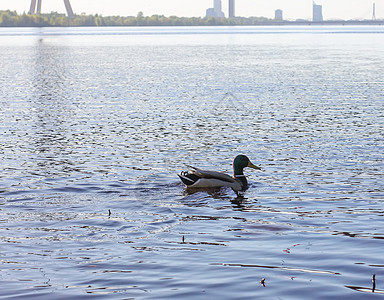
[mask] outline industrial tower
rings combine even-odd
[[[234,18],[235,16],[235,0],[229,0],[228,11],[228,17],[230,18]]]
[[[31,4],[29,12],[29,14],[41,13],[42,1],[43,0],[31,0]],[[64,0],[64,2],[66,9],[68,17],[74,17],[74,14],[70,3],[69,0]],[[36,7],[36,2],[37,4],[37,10]]]

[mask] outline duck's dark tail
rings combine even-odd
[[[200,177],[194,174],[193,174],[186,172],[181,172],[183,173],[179,174],[178,175],[181,180],[186,186],[190,186],[197,182],[200,178]]]

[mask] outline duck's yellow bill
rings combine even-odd
[[[249,161],[248,163],[248,167],[259,170],[261,170],[261,168],[255,165]]]

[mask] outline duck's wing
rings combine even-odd
[[[200,177],[200,178],[211,179],[215,179],[224,181],[229,183],[233,183],[238,182],[234,178],[224,173],[215,171],[205,170],[204,170],[190,166],[187,166],[191,169],[190,171],[191,173],[196,175]]]

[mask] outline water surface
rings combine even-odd
[[[89,297],[115,299],[342,299],[377,299],[384,293],[383,229],[384,199],[383,153],[384,111],[384,30],[380,26],[303,27],[42,28],[0,28],[0,169],[1,297],[16,299],[79,299]],[[233,157],[242,152],[264,170],[245,170],[251,185],[241,199],[229,189],[186,193],[176,174],[190,165],[230,172]],[[374,273],[377,280],[373,294],[371,278]]]

